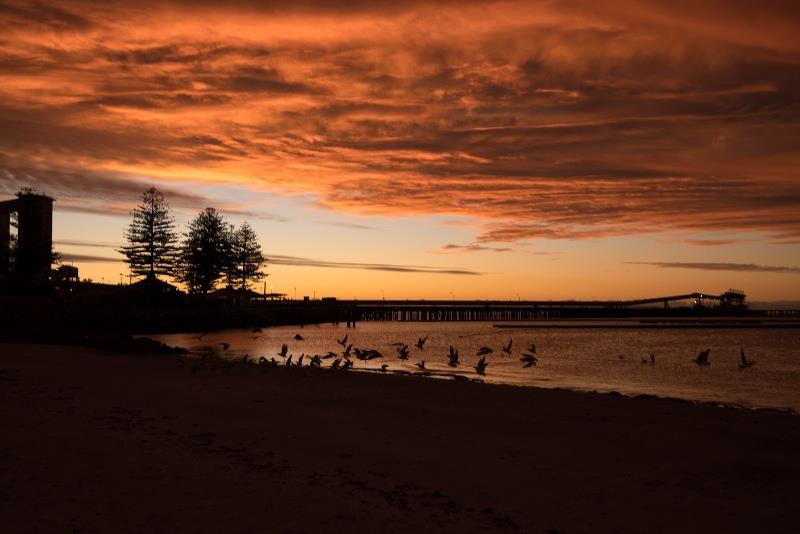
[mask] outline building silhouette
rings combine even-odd
[[[21,288],[41,287],[47,284],[51,274],[52,252],[52,221],[53,199],[44,195],[27,192],[18,193],[16,199],[0,202],[0,286],[9,287],[12,283]],[[12,212],[17,214],[17,245],[15,253],[13,273],[11,269],[10,229]]]

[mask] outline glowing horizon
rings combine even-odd
[[[139,2],[135,8],[114,2],[4,3],[0,8],[0,122],[0,192],[8,196],[26,185],[57,197],[54,233],[57,249],[81,268],[81,276],[114,281],[127,274],[115,252],[139,195],[152,184],[163,191],[181,226],[205,206],[214,206],[233,222],[249,221],[259,234],[266,257],[281,258],[268,267],[267,285],[288,294],[366,298],[638,298],[674,292],[744,290],[752,300],[800,300],[800,43],[795,36],[800,14],[790,2],[771,0],[753,7],[746,2],[629,0],[606,5],[581,0],[473,2],[347,3],[308,0],[288,6],[275,2]]]

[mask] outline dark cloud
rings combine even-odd
[[[501,253],[506,252],[514,252],[516,249],[509,247],[498,247],[483,245],[476,243],[462,245],[460,244],[446,244],[441,247],[441,251],[446,253],[453,252],[457,253],[460,252],[479,252],[488,251]]]
[[[277,265],[303,267],[347,269],[355,269],[399,273],[459,275],[478,276],[484,273],[466,269],[423,266],[385,264],[354,262],[339,262],[319,260],[294,256],[278,255],[269,255],[267,263]],[[123,262],[123,256],[114,257],[65,253],[61,253],[62,262]],[[73,244],[76,242],[60,242],[64,244]],[[87,244],[84,246],[95,246]]]
[[[466,269],[455,268],[457,269],[425,266],[401,265],[368,263],[352,262],[339,262],[327,261],[291,256],[277,255],[271,254],[267,261],[272,264],[293,266],[326,268],[349,269],[357,269],[381,271],[400,273],[440,274],[459,275],[466,275],[475,276],[483,274],[479,272]]]
[[[627,262],[625,263],[636,265],[647,265],[665,268],[694,269],[699,270],[724,271],[752,272],[769,273],[794,274],[800,274],[800,267],[759,265],[757,264],[735,263],[697,262]]]

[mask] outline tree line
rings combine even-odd
[[[205,208],[190,222],[186,231],[179,236],[171,211],[162,193],[155,188],[149,188],[141,197],[139,203],[132,213],[132,220],[124,235],[126,243],[120,250],[133,275],[154,279],[160,276],[167,276],[184,283],[190,293],[206,294],[223,281],[227,286],[246,290],[251,283],[257,282],[268,275],[261,270],[266,264],[256,233],[246,221],[238,227],[229,223],[213,208]]]

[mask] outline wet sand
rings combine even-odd
[[[366,374],[304,373],[302,369],[257,369],[237,365],[230,371],[192,373],[192,361],[178,356],[121,355],[73,347],[0,344],[0,514],[4,532],[791,532],[800,531],[796,506],[800,492],[800,417],[792,414],[697,405],[684,402]]]

